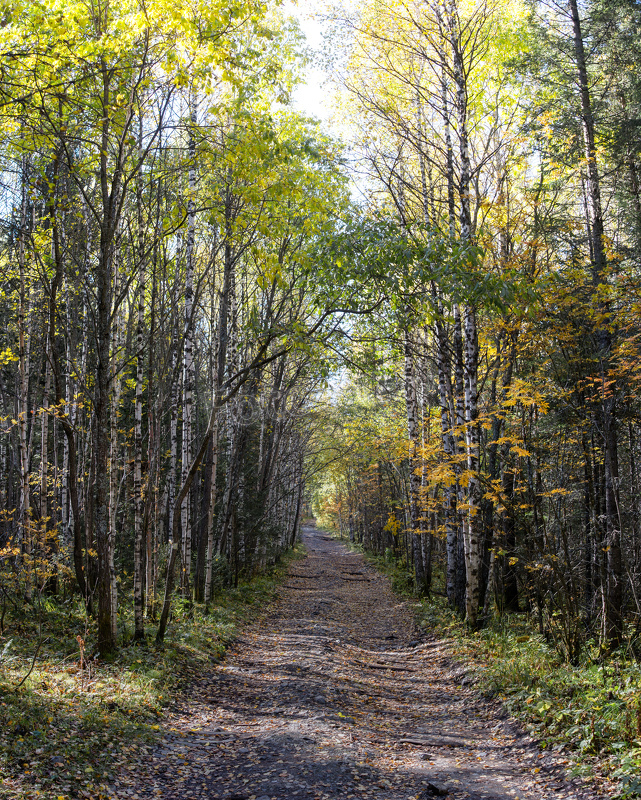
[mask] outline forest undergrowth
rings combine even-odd
[[[543,749],[550,749],[566,757],[570,775],[588,777],[609,776],[619,780],[620,798],[641,797],[641,665],[633,636],[619,651],[605,655],[594,642],[586,642],[577,664],[568,663],[560,648],[540,634],[527,614],[513,614],[494,619],[478,632],[470,633],[462,619],[448,607],[444,597],[434,594],[431,598],[418,601],[413,593],[413,576],[403,564],[392,558],[370,554],[357,544],[350,544],[391,579],[394,591],[414,600],[417,623],[427,634],[451,640],[453,657],[486,698],[500,702],[507,713],[521,724]]]
[[[302,556],[302,545],[287,553],[269,573],[219,591],[209,607],[177,601],[164,646],[154,644],[155,628],[150,624],[146,641],[133,642],[133,614],[120,613],[121,648],[110,659],[99,659],[92,654],[96,639],[95,620],[88,618],[77,595],[64,600],[41,597],[30,606],[5,605],[0,640],[0,797],[15,800],[68,800],[72,798],[100,798],[122,763],[144,759],[160,733],[163,711],[180,701],[181,688],[219,660],[240,628],[256,616],[271,599],[290,562]]]
[[[543,749],[551,749],[567,757],[568,771],[575,776],[609,776],[618,779],[622,798],[641,796],[641,666],[630,651],[622,650],[605,657],[593,643],[587,642],[578,664],[569,664],[555,646],[538,633],[526,614],[508,615],[476,633],[470,633],[439,599],[420,602],[417,609],[422,624],[427,629],[453,639],[454,658],[466,667],[482,693],[487,697],[499,701],[509,715],[520,722]]]

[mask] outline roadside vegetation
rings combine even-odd
[[[622,797],[638,797],[641,793],[641,665],[631,650],[622,649],[605,659],[594,641],[585,645],[579,663],[569,664],[558,647],[538,633],[525,614],[507,616],[472,635],[442,607],[426,602],[421,605],[421,615],[431,629],[435,617],[440,619],[439,632],[446,619],[444,632],[455,637],[455,658],[469,665],[480,690],[487,696],[497,698],[511,716],[522,722],[543,749],[550,748],[565,754],[571,774],[596,777],[603,775],[618,778]]]
[[[97,621],[87,617],[78,595],[64,599],[39,596],[30,605],[4,605],[3,629],[0,641],[0,797],[14,800],[92,798],[103,797],[120,764],[140,760],[156,745],[165,713],[179,700],[181,690],[220,659],[238,631],[268,605],[288,563],[303,553],[300,544],[268,573],[233,587],[220,589],[209,607],[176,602],[170,632],[163,646],[157,646],[151,636],[142,642],[133,642],[133,615],[120,619],[123,642],[117,653],[107,659],[96,657]]]
[[[299,26],[279,0],[201,2],[12,0],[3,4],[0,40],[0,710],[6,796],[51,791],[98,797],[118,761],[149,745],[170,690],[220,655],[245,609],[262,606],[262,584],[242,581],[263,572],[295,543],[311,504],[346,537],[382,559],[396,590],[439,600],[462,658],[477,660],[480,685],[531,726],[544,745],[568,748],[578,770],[613,770],[628,794],[640,789],[641,517],[641,4],[632,0],[415,0],[317,4],[328,37],[324,66],[334,65],[338,129],[306,116],[291,102],[305,82],[311,57]],[[218,555],[231,591],[218,597]]]
[[[352,548],[364,553],[370,563],[389,577],[395,592],[415,601],[417,622],[427,635],[451,640],[453,658],[461,664],[482,694],[501,703],[506,712],[521,723],[541,747],[564,754],[570,774],[586,777],[608,776],[618,779],[621,799],[641,796],[641,678],[640,641],[632,635],[620,650],[606,657],[595,641],[585,643],[580,660],[575,664],[569,663],[561,639],[542,636],[526,613],[493,617],[483,629],[473,633],[439,594],[416,602],[412,573],[403,562],[391,557],[391,552],[381,556],[366,552],[359,543],[349,543]]]

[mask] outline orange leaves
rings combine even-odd
[[[529,381],[518,378],[513,378],[507,392],[507,397],[503,404],[503,408],[512,408],[517,405],[527,407],[532,406],[536,406],[539,412],[544,414],[548,412],[549,403],[540,391]]]
[[[383,530],[390,533],[394,536],[398,535],[401,529],[401,525],[396,515],[391,513],[390,514],[387,521],[383,529]]]

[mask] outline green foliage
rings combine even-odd
[[[638,776],[641,765],[641,665],[619,654],[607,663],[598,658],[598,648],[586,649],[583,659],[577,666],[569,665],[545,639],[533,630],[522,616],[506,617],[499,623],[472,635],[468,634],[462,624],[453,618],[447,623],[448,612],[438,601],[422,604],[420,618],[430,627],[453,636],[455,640],[454,652],[458,660],[472,663],[478,687],[489,696],[498,698],[510,714],[522,722],[543,747],[567,754],[574,773],[584,775],[599,774],[614,775],[620,782],[621,797],[638,796],[641,792]]]
[[[390,579],[392,590],[397,594],[404,597],[415,597],[415,585],[413,573],[401,559],[395,558],[391,550],[388,548],[383,556],[373,554],[366,552],[365,557],[367,561],[375,566],[378,570]]]
[[[436,281],[447,299],[446,303],[486,301],[488,305],[500,306],[509,297],[508,282],[480,268],[484,251],[478,246],[451,239],[432,227],[417,222],[409,226],[392,217],[381,214],[363,217],[356,210],[333,235],[318,243],[318,249],[314,262],[321,292],[319,299],[330,298],[333,303],[359,314],[384,302],[395,315],[404,314],[408,306],[415,307],[432,304],[431,282]],[[434,315],[437,309],[431,308],[430,315]]]

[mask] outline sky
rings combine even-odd
[[[308,67],[305,82],[296,89],[292,98],[294,107],[304,113],[320,120],[325,131],[338,139],[344,140],[350,136],[349,126],[336,114],[332,101],[333,88],[329,79],[329,74],[324,71],[318,58],[319,64]],[[297,19],[311,49],[321,51],[324,44],[323,36],[328,24],[323,22],[322,16],[330,3],[324,0],[285,0],[284,11]],[[361,200],[365,194],[364,182],[354,172],[351,176],[351,191],[354,200]],[[360,0],[342,0],[341,7],[354,10]]]
[[[294,105],[303,112],[318,118],[330,127],[332,110],[330,97],[331,91],[326,84],[328,76],[320,66],[309,66],[307,72],[305,83],[298,87],[293,96]],[[288,0],[284,5],[284,10],[298,20],[302,31],[306,37],[308,45],[313,50],[320,50],[323,45],[323,38],[324,26],[317,13],[327,6],[320,0]]]

